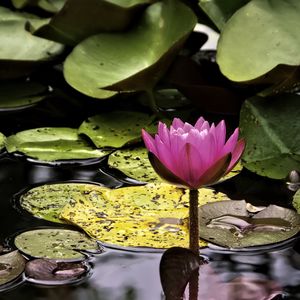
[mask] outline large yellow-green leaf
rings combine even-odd
[[[190,32],[192,31],[196,23],[196,18],[193,12],[186,6],[178,0],[172,0],[155,3],[147,8],[141,18],[140,22],[131,30],[121,34],[116,33],[102,34],[95,35],[85,40],[75,47],[71,54],[67,58],[64,65],[64,75],[67,82],[73,87],[83,93],[92,97],[98,98],[102,97],[101,89],[106,88],[110,90],[119,91],[146,90],[152,88],[164,73]]]
[[[109,151],[102,150],[93,148],[83,139],[77,134],[77,129],[58,127],[45,127],[43,128],[39,128],[31,129],[19,132],[17,134],[9,136],[6,140],[6,148],[9,153],[20,152],[29,157],[43,161],[52,161],[76,159],[80,159],[99,158],[103,157],[109,153]]]
[[[15,237],[14,242],[15,246],[22,252],[34,258],[44,258],[60,260],[81,260],[85,258],[85,255],[79,251],[99,251],[99,247],[96,241],[93,240],[84,234],[80,232],[72,230],[57,228],[48,228],[44,229],[37,229],[23,232]]]
[[[89,118],[81,124],[78,130],[79,134],[84,134],[88,136],[98,148],[109,147],[118,148],[141,141],[141,132],[142,128],[148,128],[154,121],[155,116],[151,116],[144,113],[128,111],[112,111],[114,112],[100,114]]]
[[[188,247],[189,234],[188,231],[188,192],[167,184],[148,184],[145,186],[120,188],[115,190],[105,189],[105,197],[90,201],[88,197],[77,199],[64,207],[61,213],[61,217],[70,222],[80,227],[92,237],[104,243],[118,246],[139,247],[166,248],[177,246]],[[227,199],[225,195],[220,193],[216,194],[212,190],[206,189],[200,189],[199,200],[201,205],[209,202]],[[199,241],[201,247],[206,244]]]
[[[86,198],[93,203],[101,203],[101,199],[105,196],[102,194],[106,192],[106,189],[101,188],[97,185],[84,183],[66,183],[60,184],[51,184],[43,185],[32,188],[19,196],[18,200],[21,207],[34,216],[49,221],[59,223],[65,223],[65,221],[59,218],[61,211],[66,204],[71,204],[76,203],[76,199],[82,199]]]
[[[29,21],[39,26],[45,22],[44,20],[38,19],[34,16],[26,14],[15,13],[3,7],[0,7],[0,38],[1,42],[0,53],[0,79],[17,77],[28,74],[38,67],[41,63],[46,62],[51,60],[61,53],[63,49],[63,46],[57,43],[48,40],[33,36],[32,34],[25,29],[25,23]]]
[[[0,132],[0,151],[2,151],[5,147],[6,138],[5,135]]]
[[[276,179],[285,179],[292,170],[300,170],[300,137],[299,133],[300,127],[299,117],[300,107],[300,96],[286,94],[270,99],[266,99],[259,97],[255,97],[248,100],[243,104],[240,117],[240,127],[241,133],[246,140],[246,146],[242,161],[243,165],[250,170],[260,175]]]
[[[65,44],[71,45],[75,45],[85,38],[101,32],[114,31],[123,31],[129,26],[138,12],[146,5],[155,1],[156,0],[121,0],[123,1],[115,0],[83,0],[67,0],[65,6],[52,18],[48,24],[38,29],[35,33],[36,35]]]
[[[284,1],[270,0],[252,0],[233,15],[223,28],[218,45],[217,54],[217,60],[223,74],[233,81],[247,81],[255,79],[265,74],[273,69],[280,64],[292,66],[300,66],[300,54],[299,50],[300,44],[300,35],[298,29],[300,26],[300,2],[297,0]]]

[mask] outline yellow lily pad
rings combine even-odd
[[[86,197],[73,199],[72,203],[65,205],[61,212],[60,217],[80,227],[88,234],[92,237],[106,244],[124,247],[137,247],[168,248],[176,246],[187,247],[189,242],[188,219],[188,206],[189,200],[187,191],[168,184],[160,183],[162,184],[147,184],[146,186],[128,187],[113,190],[104,187],[103,197],[91,200]],[[228,199],[225,194],[215,192],[209,189],[200,189],[199,198],[200,205],[211,202]],[[207,246],[206,242],[199,240],[200,247]]]

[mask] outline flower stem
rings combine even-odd
[[[190,190],[189,213],[189,244],[190,250],[194,252],[198,257],[199,254],[199,229],[198,218],[199,220],[198,211],[198,196],[199,194],[197,189],[192,189]],[[189,281],[189,300],[197,300],[198,298],[199,282],[199,271],[197,268],[197,270],[193,272]]]
[[[189,244],[190,250],[194,252],[197,255],[199,255],[199,234],[198,213],[198,190],[196,189],[192,189],[190,190],[189,209]]]

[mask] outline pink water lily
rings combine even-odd
[[[202,186],[214,183],[229,172],[236,165],[242,154],[245,147],[245,141],[242,139],[238,140],[239,130],[237,127],[226,142],[226,126],[223,120],[216,127],[214,124],[210,125],[204,118],[200,117],[194,126],[188,123],[183,122],[177,118],[174,119],[169,130],[165,123],[160,122],[158,126],[158,132],[154,138],[144,130],[142,130],[142,135],[144,142],[150,153],[149,157],[153,167],[162,178],[172,183],[187,187],[191,189],[197,189]]]

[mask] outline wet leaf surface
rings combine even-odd
[[[196,18],[193,12],[189,8],[179,1],[175,0],[168,2],[158,2],[148,7],[143,14],[138,25],[131,30],[121,34],[99,34],[88,38],[78,45],[67,58],[64,65],[64,75],[66,80],[72,87],[85,94],[95,98],[103,98],[101,89],[107,89],[115,91],[121,91],[148,90],[152,88],[166,71],[172,60],[181,47],[184,41],[193,29],[196,23]],[[158,40],[162,41],[159,43],[154,43]],[[120,49],[122,49],[122,55],[120,55]],[[153,47],[148,47],[150,43]]]
[[[25,272],[26,276],[26,280],[30,282],[35,283],[46,285],[52,285],[69,284],[77,282],[88,272],[88,267],[86,263],[82,262],[57,262],[56,260],[42,259],[34,259],[26,264]]]
[[[260,175],[276,179],[285,179],[291,171],[300,169],[300,165],[299,161],[300,151],[299,146],[300,142],[299,129],[299,122],[295,122],[299,119],[300,103],[300,95],[285,94],[271,99],[266,99],[259,97],[254,97],[246,101],[243,106],[241,111],[240,124],[241,135],[246,139],[246,146],[242,161],[243,165],[250,170]]]
[[[1,285],[7,284],[8,283],[19,277],[23,272],[25,267],[25,263],[26,261],[21,254],[17,251],[14,251],[7,254],[1,255],[0,258],[0,291],[1,289]]]
[[[89,119],[82,123],[78,131],[80,134],[84,134],[88,136],[98,148],[109,147],[118,148],[141,141],[141,132],[142,128],[147,128],[152,124],[154,120],[154,116],[150,116],[144,113],[127,111],[114,111],[109,113],[101,114],[89,118]]]
[[[79,159],[100,158],[105,156],[110,152],[104,150],[96,149],[92,147],[83,139],[77,134],[77,129],[58,127],[46,127],[44,128],[38,128],[22,131],[14,135],[9,136],[6,141],[6,148],[9,153],[20,152],[30,157],[43,161],[53,161]]]
[[[233,248],[240,248],[278,243],[286,240],[292,237],[298,233],[300,229],[300,215],[292,210],[274,205],[270,205],[264,209],[253,215],[249,214],[247,210],[247,206],[245,201],[228,201],[207,204],[199,208],[200,218],[200,237],[213,243],[224,247]]]
[[[82,260],[86,256],[79,251],[100,251],[97,242],[89,238],[84,234],[77,231],[65,229],[60,229],[50,228],[48,229],[37,229],[24,232],[16,236],[14,240],[15,246],[22,252],[30,257],[39,258],[44,258],[60,260]]]

